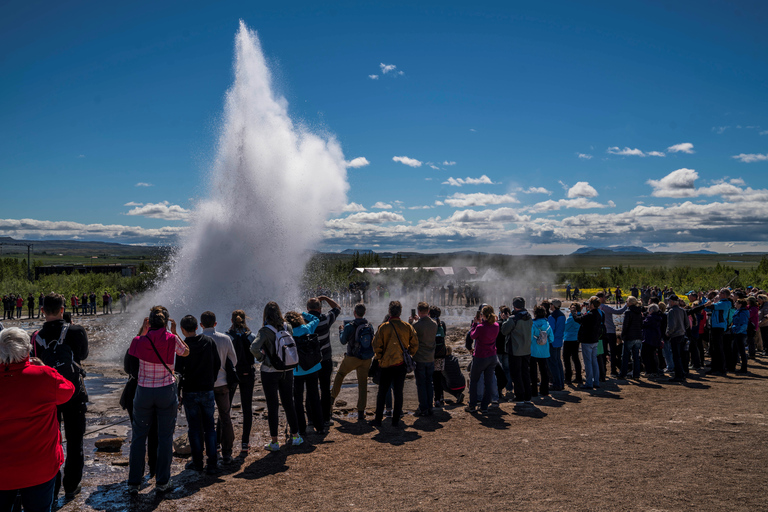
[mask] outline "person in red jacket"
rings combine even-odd
[[[50,511],[53,502],[56,477],[64,460],[59,423],[57,417],[57,407],[67,402],[75,392],[74,386],[54,369],[43,365],[39,360],[29,361],[30,339],[26,332],[18,328],[8,328],[0,332],[0,370],[4,374],[0,381],[0,409],[3,419],[0,423],[0,510],[10,510],[19,491],[24,509],[29,512]]]

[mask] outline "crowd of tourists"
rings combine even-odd
[[[418,404],[414,415],[427,418],[449,401],[474,414],[487,414],[501,402],[514,401],[517,407],[532,407],[534,397],[545,397],[570,385],[595,393],[607,379],[658,378],[667,373],[669,383],[684,383],[692,370],[704,368],[707,353],[711,374],[745,373],[768,335],[768,298],[763,291],[751,288],[688,293],[685,301],[671,290],[627,296],[625,306],[610,307],[603,291],[583,302],[572,302],[564,313],[560,299],[544,300],[528,308],[524,297],[514,297],[510,307],[480,304],[467,332],[465,346],[472,355],[466,377],[447,339],[440,307],[421,301],[405,320],[401,302],[391,300],[382,323],[368,321],[364,303],[353,306],[353,318],[336,326],[345,354],[333,377],[331,330],[342,314],[341,306],[327,295],[309,299],[306,310],[284,312],[276,302],[266,304],[257,331],[250,330],[245,310],[232,311],[228,329],[220,331],[214,312],[183,316],[177,325],[163,305],[152,308],[126,352],[123,365],[130,378],[120,399],[132,422],[128,483],[129,493],[136,494],[148,476],[155,478],[158,493],[171,489],[172,446],[179,402],[184,408],[192,457],[186,468],[216,474],[221,465],[249,454],[257,370],[265,398],[270,439],[263,449],[280,451],[279,420],[281,408],[286,421],[285,444],[303,445],[307,436],[326,435],[332,422],[332,407],[348,374],[356,371],[358,385],[357,420],[366,421],[368,378],[379,384],[371,426],[381,428],[386,416],[394,428],[403,428],[403,392],[407,374],[414,373]],[[27,510],[48,510],[62,486],[68,499],[80,492],[84,464],[83,445],[87,396],[81,362],[89,356],[86,330],[65,320],[66,298],[53,292],[41,299],[45,324],[31,335],[17,327],[0,330],[0,365],[4,366],[0,387],[0,408],[5,414],[0,430],[0,508],[20,498]],[[233,398],[239,389],[243,424],[238,454],[231,413]],[[66,461],[61,446],[60,421],[67,441]]]
[[[30,292],[25,299],[21,294],[12,293],[3,296],[2,302],[3,306],[3,320],[21,319],[26,308],[27,319],[36,319],[42,317],[43,300],[45,296],[41,292],[37,298]],[[72,294],[65,305],[65,313],[76,316],[96,315],[99,308],[99,297],[94,291],[88,293]],[[113,296],[108,291],[104,291],[100,298],[101,315],[113,314]],[[131,293],[120,290],[117,297],[120,313],[125,313],[134,297]]]

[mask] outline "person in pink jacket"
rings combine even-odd
[[[481,402],[481,413],[487,413],[490,402],[494,384],[494,376],[495,368],[498,362],[496,347],[496,341],[499,331],[496,315],[492,306],[486,305],[478,313],[472,323],[469,336],[474,342],[472,365],[470,376],[470,394],[469,405],[464,409],[468,412],[474,412],[477,401],[477,388],[481,375],[484,380],[484,390]]]

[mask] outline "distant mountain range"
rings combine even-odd
[[[109,255],[120,256],[143,256],[165,252],[169,248],[154,246],[150,247],[144,246],[129,245],[111,242],[82,241],[72,240],[19,240],[9,237],[0,237],[0,243],[5,244],[0,247],[1,254],[22,254],[26,255],[27,249],[24,245],[11,245],[15,244],[33,244],[33,254],[40,254],[44,252],[50,254],[63,254],[79,256]]]
[[[642,247],[632,246],[614,246],[612,247],[601,248],[587,247],[582,247],[571,253],[574,255],[607,255],[620,253],[625,254],[652,254],[652,252]]]

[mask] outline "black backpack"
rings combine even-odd
[[[83,389],[84,383],[83,378],[85,374],[84,370],[75,362],[73,353],[70,347],[64,343],[69,328],[69,324],[65,324],[58,339],[48,343],[39,335],[39,331],[35,333],[35,344],[34,349],[35,357],[40,358],[45,365],[54,368],[62,376],[73,384],[77,393]],[[43,348],[38,351],[38,345]]]
[[[438,328],[435,340],[436,340],[435,349],[435,358],[442,358],[446,357],[446,353],[445,332],[446,331],[444,322],[437,319]]]
[[[306,371],[312,368],[322,361],[322,354],[317,334],[313,333],[295,337],[294,340],[297,348],[299,359],[299,366],[302,370]]]

